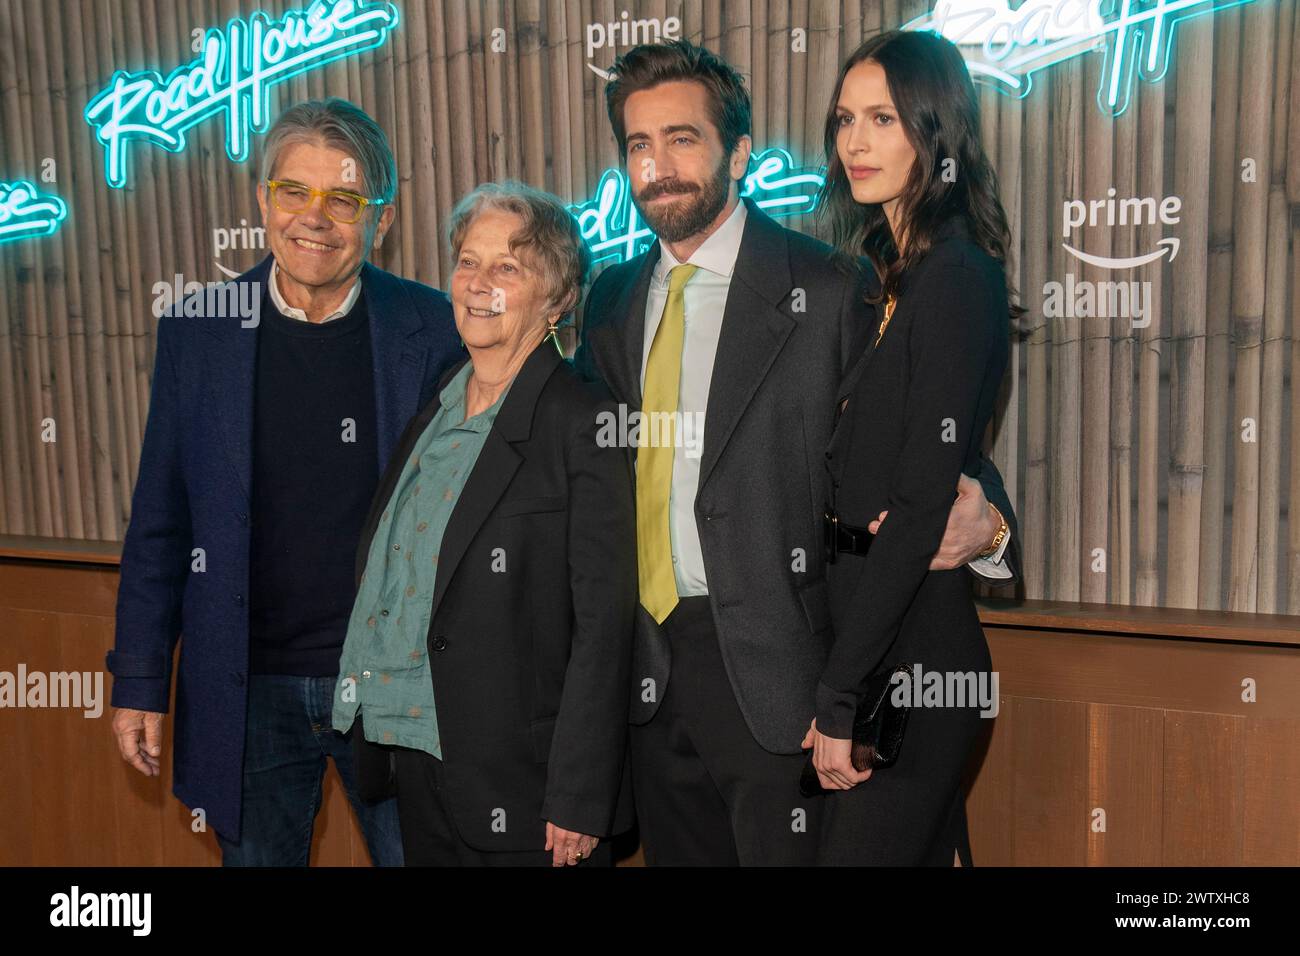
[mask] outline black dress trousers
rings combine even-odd
[[[657,712],[647,724],[630,727],[633,782],[642,842],[647,865],[813,865],[816,861],[821,797],[804,798],[797,787],[805,756],[774,754],[758,745],[744,719],[726,672],[707,596],[682,598],[664,623],[672,650],[670,679]]]
[[[540,848],[535,851],[495,851],[476,849],[460,837],[450,810],[443,799],[443,762],[431,754],[411,748],[396,747],[397,806],[406,866],[553,866],[553,852]],[[613,865],[609,842],[601,841],[589,858],[575,865],[587,868]]]

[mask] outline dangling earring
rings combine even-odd
[[[561,358],[565,358],[563,348],[558,337],[558,325],[554,318],[548,320],[548,327],[546,337],[549,337],[554,343]]]

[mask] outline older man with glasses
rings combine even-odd
[[[462,353],[447,299],[441,292],[378,270],[365,259],[380,246],[395,217],[396,168],[385,134],[366,113],[344,100],[300,103],[283,113],[267,135],[257,195],[272,254],[234,282],[253,285],[239,294],[188,302],[159,322],[151,404],[122,561],[115,647],[107,657],[113,685],[114,729],[123,758],[146,776],[160,773],[163,714],[168,710],[174,647],[180,638],[174,746],[174,793],[217,833],[225,865],[307,865],[326,761],[334,759],[376,865],[401,865],[401,843],[394,801],[366,804],[358,795],[352,745],[331,726],[333,691],[354,594],[354,563],[360,531],[381,475],[409,419],[433,398],[441,374]],[[227,302],[257,302],[256,315],[213,314]]]

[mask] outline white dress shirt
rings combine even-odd
[[[728,217],[686,261],[700,267],[683,288],[684,336],[678,407],[683,416],[690,416],[694,427],[678,425],[670,495],[670,540],[677,590],[679,597],[708,595],[708,588],[694,507],[699,482],[705,418],[712,375],[731,278],[740,247],[748,210],[742,200]],[[653,270],[647,299],[640,380],[644,392],[646,363],[667,300],[670,269],[681,264],[661,241],[660,257]],[[968,566],[977,573],[991,579],[1009,579],[1013,574],[1003,561],[1009,534],[993,557],[973,559]]]
[[[1010,579],[1013,575],[1012,571],[1004,562],[1004,555],[1010,540],[1009,532],[1004,538],[994,554],[986,558],[974,558],[967,565],[975,572],[984,577],[997,580]]]
[[[280,270],[277,262],[273,259],[269,292],[276,309],[287,317],[303,321],[310,321],[305,311],[292,306],[287,303],[278,287]],[[361,292],[361,281],[359,273],[349,292],[338,309],[325,317],[322,323],[345,316],[351,311]]]
[[[707,595],[707,584],[694,507],[699,481],[704,435],[703,426],[712,374],[730,282],[742,237],[748,210],[740,200],[731,214],[686,261],[699,267],[683,289],[684,335],[678,409],[691,423],[682,422],[675,448],[669,507],[671,547],[679,597]],[[661,241],[660,257],[653,270],[646,306],[641,381],[644,391],[646,361],[667,300],[670,270],[680,263]]]

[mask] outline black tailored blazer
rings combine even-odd
[[[817,692],[817,729],[831,737],[848,738],[862,682],[883,665],[919,661],[928,669],[973,668],[986,653],[968,581],[962,570],[929,571],[929,563],[943,536],[959,473],[978,474],[981,460],[981,440],[992,414],[1008,359],[1010,327],[1004,267],[976,245],[962,219],[949,220],[924,259],[904,276],[891,322],[878,342],[874,334],[838,388],[839,401],[847,401],[837,419],[827,455],[824,489],[827,501],[847,524],[865,526],[882,510],[890,511],[865,556],[841,555],[828,576],[835,638]]]
[[[875,309],[864,301],[875,277],[840,267],[826,243],[783,227],[747,198],[747,217],[725,305],[709,393],[695,513],[708,584],[710,604],[725,666],[740,708],[757,743],[772,753],[797,754],[813,715],[815,692],[832,642],[822,530],[824,455],[833,430],[837,388],[877,326]],[[660,245],[656,242],[645,254],[602,271],[588,294],[575,366],[587,378],[603,381],[618,401],[635,411],[643,407],[640,380],[647,297]],[[638,605],[630,698],[631,721],[639,725],[652,720],[666,691],[671,668],[671,646],[663,629]],[[1014,529],[1014,514],[995,465],[982,457],[972,473]],[[954,472],[949,498],[951,508],[958,479]]]
[[[569,830],[600,836],[612,834],[620,793],[627,800],[625,772],[631,639],[637,590],[633,486],[626,451],[597,444],[598,413],[611,407],[601,388],[583,382],[547,340],[528,357],[511,385],[443,535],[427,640],[449,804],[460,836],[479,851],[542,849],[546,820]],[[379,517],[388,505],[404,462],[442,403],[437,396],[408,424],[372,503],[356,556],[358,586]],[[363,711],[353,731],[362,796],[370,800],[393,794],[393,748],[364,740]],[[461,366],[444,375],[438,394]]]

